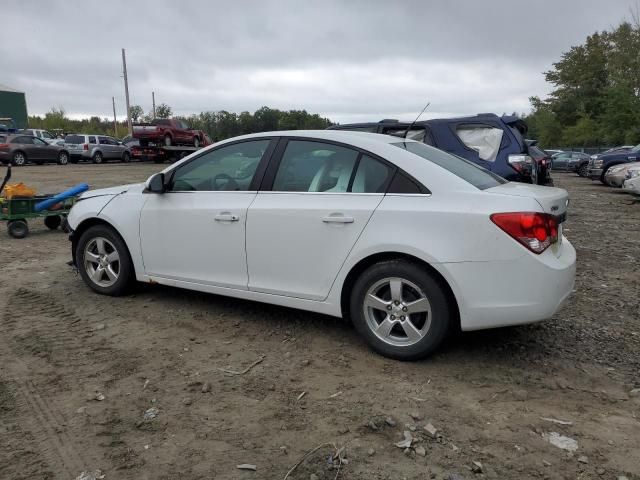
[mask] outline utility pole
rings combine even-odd
[[[125,88],[126,107],[127,115],[128,135],[132,136],[132,124],[130,112],[130,106],[128,85],[128,81],[126,63],[125,49],[122,47],[122,52],[123,72]]]
[[[155,92],[152,91],[152,103],[153,119],[157,118],[156,117],[156,113],[155,98]]]
[[[112,97],[113,110],[114,120],[114,137],[118,138],[117,137],[117,123],[116,114],[115,103],[115,99],[116,98]]]

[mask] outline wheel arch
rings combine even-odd
[[[341,288],[340,301],[340,307],[343,318],[349,318],[349,308],[350,296],[353,286],[358,278],[366,269],[375,264],[383,261],[394,260],[404,260],[419,265],[431,274],[445,292],[448,301],[454,315],[454,324],[455,328],[460,328],[460,311],[458,299],[449,283],[442,274],[428,262],[420,258],[410,254],[398,252],[380,252],[369,255],[358,261],[350,270],[346,276]]]
[[[118,236],[122,241],[126,248],[130,259],[133,259],[129,246],[123,236],[113,224],[99,217],[91,217],[82,221],[73,232],[71,236],[72,248],[72,259],[75,266],[76,262],[76,255],[77,245],[80,238],[90,227],[101,225],[111,228]],[[132,262],[132,266],[135,275],[135,262]]]

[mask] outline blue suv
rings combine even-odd
[[[640,144],[627,151],[623,150],[611,151],[613,152],[593,155],[588,165],[588,177],[593,180],[598,179],[605,185],[605,176],[608,169],[616,165],[638,161],[640,160]]]
[[[473,162],[509,180],[530,183],[545,184],[550,183],[548,169],[542,169],[529,153],[529,148],[524,138],[527,131],[527,124],[516,116],[500,116],[490,113],[482,113],[474,116],[442,119],[431,119],[412,123],[389,119],[375,122],[334,125],[329,129],[371,132],[398,136],[420,141]]]

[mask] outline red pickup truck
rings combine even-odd
[[[133,137],[139,140],[141,146],[146,147],[149,143],[162,144],[165,146],[180,145],[191,145],[197,148],[203,146],[205,142],[205,135],[202,131],[189,128],[184,121],[176,119],[155,119],[150,123],[141,123],[133,125]]]

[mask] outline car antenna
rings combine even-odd
[[[402,136],[406,139],[408,133],[422,115],[427,109],[430,105],[430,102],[428,102],[419,114],[415,119],[409,126],[405,131],[404,136]]]

